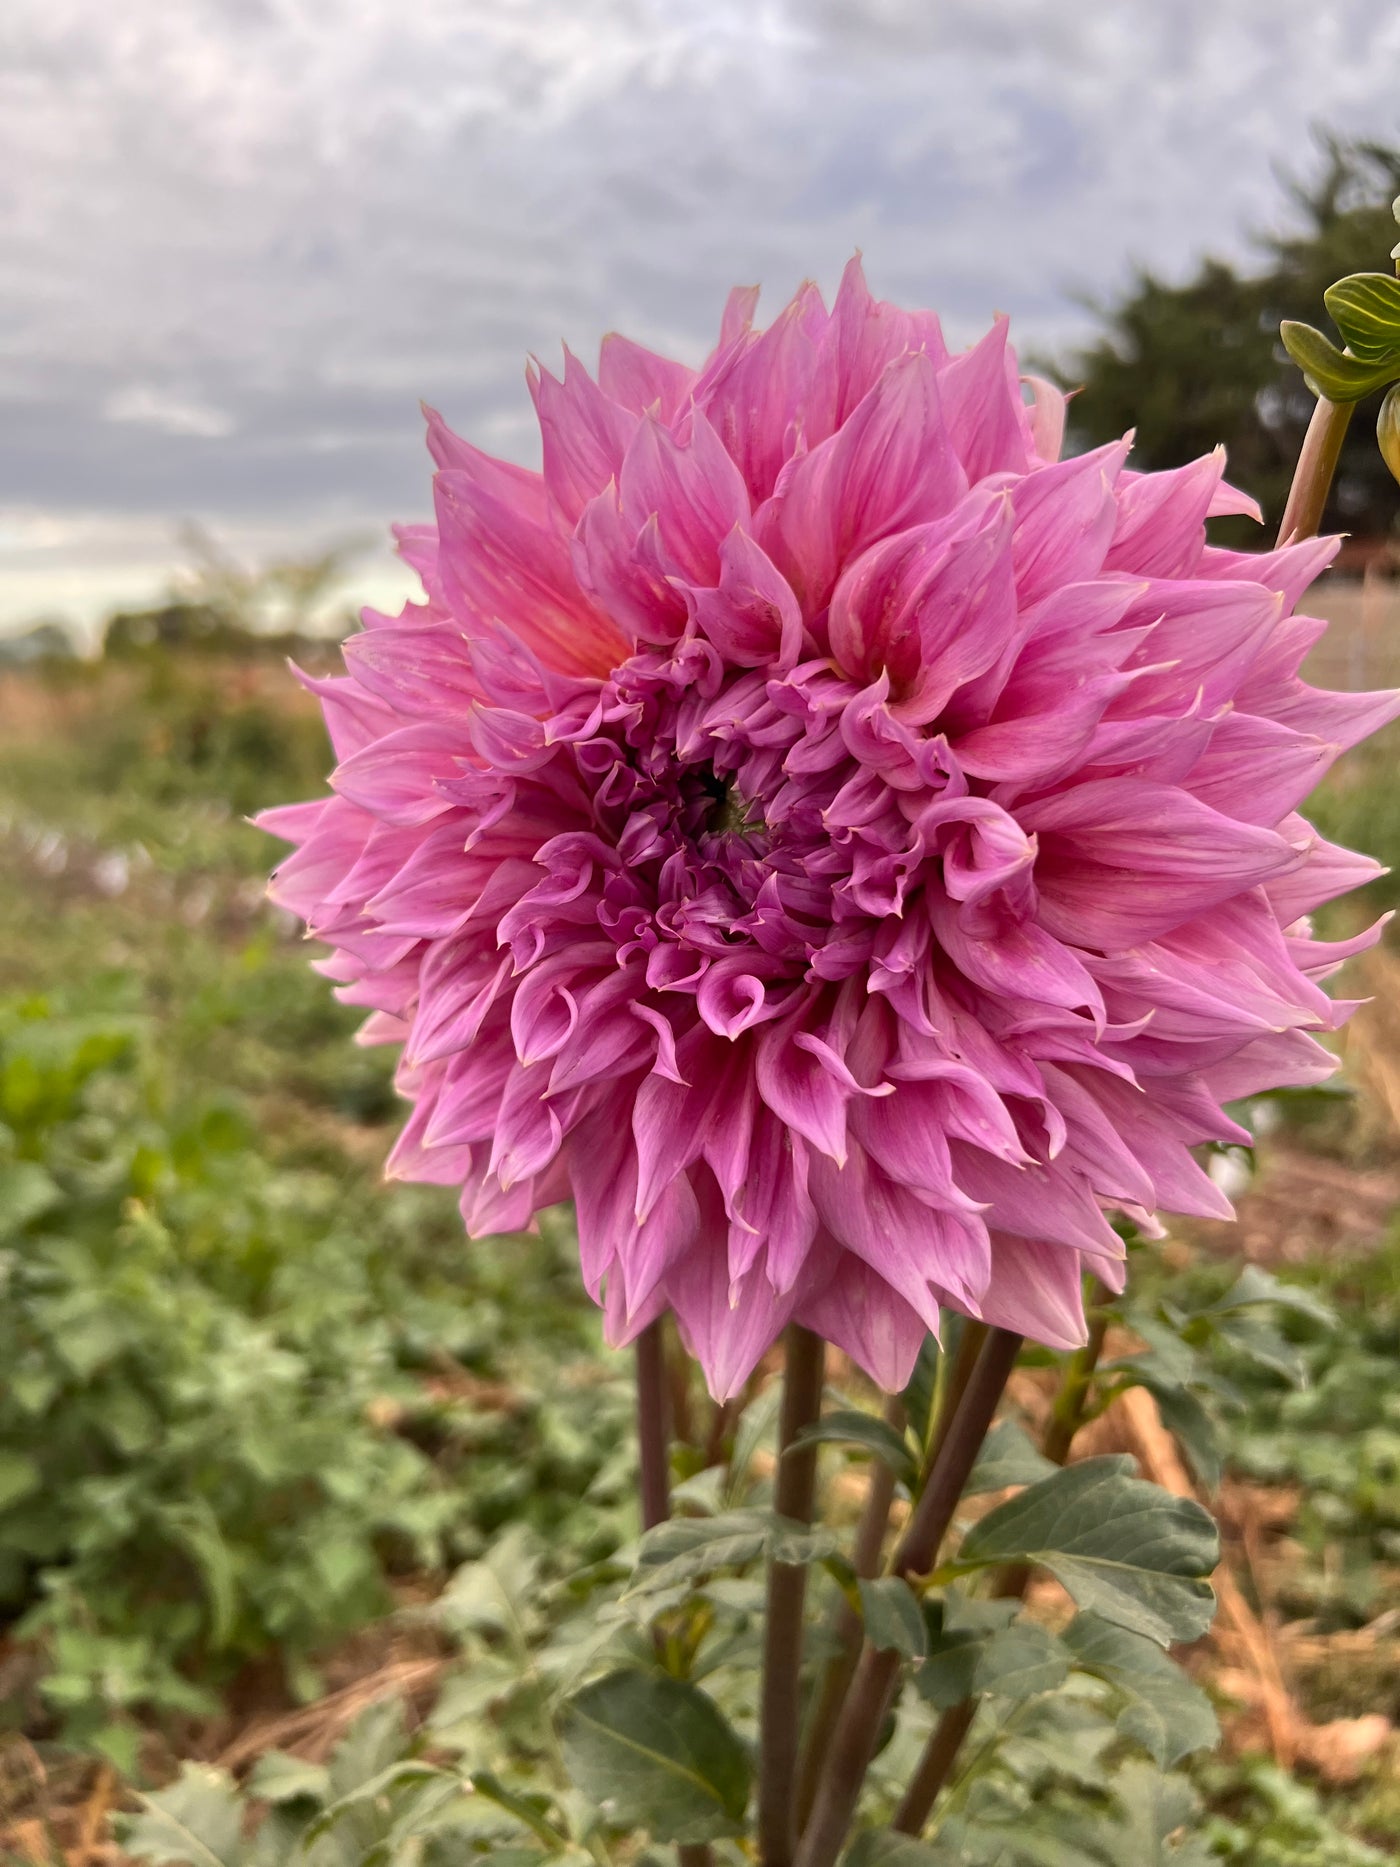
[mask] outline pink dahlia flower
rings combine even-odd
[[[754,291],[731,295],[716,348],[699,372],[610,335],[594,380],[578,362],[528,375],[544,441],[542,473],[490,459],[428,415],[437,522],[398,533],[426,595],[394,618],[367,611],[340,678],[307,682],[322,699],[338,762],[331,797],[268,812],[262,824],[296,846],[271,889],[334,954],[321,965],[347,1002],[371,1008],[364,1039],[402,1045],[398,1086],[414,1107],[389,1162],[392,1174],[459,1186],[469,1233],[516,1231],[554,1201],[576,1200],[583,1277],[621,1342],[669,1307],[717,1396],[733,1394],[790,1319],[837,1343],[886,1388],[900,1387],[943,1306],[1063,1347],[1083,1339],[1082,1272],[1121,1288],[1123,1246],[1108,1213],[1155,1232],[1155,1210],[1228,1217],[1230,1206],[1191,1154],[1196,1143],[1249,1139],[1221,1103],[1327,1075],[1334,1061],[1313,1039],[1344,1015],[1317,982],[1376,933],[1331,945],[1310,937],[1308,911],[1379,871],[1323,841],[1294,810],[1339,752],[1400,712],[1396,696],[1319,693],[1296,670],[1324,625],[1291,613],[1335,541],[1246,556],[1206,545],[1206,517],[1255,509],[1223,483],[1219,453],[1171,473],[1129,472],[1129,440],[1061,462],[1062,397],[1035,381],[1027,404],[1002,320],[972,350],[950,356],[934,316],[873,301],[853,261],[830,312],[808,284],[764,332],[753,328]]]

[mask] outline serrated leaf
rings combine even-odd
[[[917,1463],[905,1439],[887,1422],[874,1415],[854,1410],[838,1410],[804,1428],[796,1441],[797,1445],[824,1444],[855,1445],[881,1459],[901,1482],[912,1485],[917,1477]]]
[[[648,1532],[641,1543],[637,1564],[625,1595],[647,1594],[686,1584],[717,1569],[745,1566],[763,1557],[792,1566],[824,1560],[840,1547],[834,1533],[821,1527],[814,1528],[758,1509],[742,1509],[711,1518],[669,1520]]]
[[[747,1751],[713,1701],[691,1684],[664,1676],[621,1670],[587,1686],[564,1706],[561,1739],[566,1765],[576,1783],[619,1824],[644,1826],[656,1840],[699,1844],[742,1833],[752,1774]]]
[[[1281,337],[1289,355],[1303,372],[1314,393],[1335,403],[1355,402],[1400,377],[1400,354],[1372,362],[1346,356],[1318,330],[1288,319],[1281,326]]]
[[[231,1776],[208,1765],[185,1762],[176,1781],[167,1788],[141,1797],[141,1812],[118,1820],[121,1844],[126,1853],[136,1859],[178,1867],[241,1867],[246,1851],[242,1835],[244,1809]]]
[[[878,1650],[893,1649],[910,1659],[922,1659],[927,1651],[927,1628],[919,1600],[903,1577],[892,1576],[874,1580],[860,1580],[858,1584],[866,1639]]]
[[[1262,1315],[1246,1312],[1225,1316],[1218,1326],[1221,1336],[1250,1360],[1273,1371],[1292,1386],[1300,1388],[1307,1384],[1308,1362],[1299,1348],[1284,1337],[1277,1328]]]
[[[1168,1655],[1151,1641],[1108,1622],[1090,1612],[1079,1613],[1060,1636],[1076,1667],[1109,1683],[1128,1701],[1118,1723],[1125,1736],[1142,1745],[1160,1766],[1167,1767],[1194,1750],[1212,1747],[1219,1735],[1218,1721],[1207,1697]]]
[[[1079,1605],[1166,1645],[1199,1637],[1214,1618],[1214,1595],[1206,1578],[1219,1560],[1216,1525],[1200,1506],[1131,1476],[1131,1458],[1094,1458],[1059,1471],[1000,1506],[968,1531],[953,1573],[996,1564],[1030,1561],[1051,1571]]]
[[[1055,1690],[1069,1674],[1069,1658],[1054,1635],[1033,1621],[1020,1620],[988,1637],[976,1657],[973,1670],[973,1693],[1020,1700]]]
[[[1248,1264],[1228,1291],[1212,1305],[1207,1313],[1218,1314],[1261,1303],[1274,1304],[1306,1317],[1331,1330],[1337,1329],[1338,1321],[1335,1311],[1313,1291],[1281,1279],[1260,1265]]]
[[[964,1495],[974,1495],[1021,1485],[1030,1485],[1052,1474],[1058,1468],[1035,1447],[1024,1430],[1013,1422],[1007,1421],[994,1426],[987,1435],[964,1490]]]
[[[1326,308],[1351,351],[1361,360],[1376,361],[1400,351],[1400,280],[1393,274],[1361,273],[1348,276],[1329,287],[1323,294]]]
[[[329,1775],[324,1765],[313,1763],[280,1751],[273,1751],[264,1754],[256,1763],[248,1779],[248,1791],[259,1800],[275,1804],[302,1799],[323,1800],[329,1791]]]

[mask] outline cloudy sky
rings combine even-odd
[[[152,594],[170,572],[180,520],[197,518],[251,562],[424,514],[428,493],[416,402],[426,397],[483,446],[530,459],[525,353],[556,361],[561,337],[587,357],[610,326],[695,358],[706,350],[728,285],[761,280],[771,313],[805,273],[830,286],[856,246],[880,295],[938,307],[952,336],[969,341],[997,308],[1011,313],[1023,347],[1055,348],[1085,330],[1080,293],[1111,293],[1139,261],[1177,275],[1205,250],[1245,253],[1250,229],[1279,219],[1279,171],[1315,167],[1309,126],[1399,136],[1400,7],[1374,0],[511,0],[3,0],[0,45],[0,625]],[[391,562],[371,550],[359,574],[364,593],[384,597]]]

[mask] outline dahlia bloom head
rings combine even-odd
[[[338,761],[329,797],[268,812],[262,824],[294,846],[271,890],[332,952],[320,967],[368,1017],[363,1038],[402,1046],[398,1085],[413,1108],[388,1164],[391,1174],[456,1186],[470,1234],[524,1230],[543,1206],[574,1198],[584,1279],[621,1343],[669,1308],[718,1397],[734,1394],[789,1320],[833,1340],[886,1388],[899,1388],[943,1307],[1064,1347],[1083,1339],[1083,1271],[1120,1289],[1124,1248],[1111,1214],[1156,1234],[1158,1209],[1221,1218],[1231,1211],[1191,1149],[1250,1138],[1221,1104],[1329,1074],[1334,1060],[1315,1040],[1345,1014],[1318,982],[1378,931],[1335,945],[1311,937],[1309,910],[1378,873],[1377,864],[1324,843],[1295,809],[1341,750],[1400,713],[1394,694],[1323,694],[1297,673],[1324,624],[1292,613],[1336,541],[1243,555],[1207,545],[1206,518],[1256,509],[1223,482],[1220,453],[1167,473],[1129,470],[1129,440],[1061,461],[1064,398],[1019,373],[1003,320],[970,350],[950,355],[935,316],[874,301],[853,261],[830,310],[809,284],[761,331],[752,290],[730,295],[716,348],[698,371],[609,335],[596,370],[528,371],[544,447],[541,473],[489,458],[427,414],[436,521],[397,534],[425,594],[394,617],[366,611],[340,678],[315,680]]]

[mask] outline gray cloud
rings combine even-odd
[[[770,312],[807,272],[830,285],[856,245],[882,294],[937,305],[955,337],[970,339],[995,308],[1011,311],[1023,343],[1056,344],[1083,326],[1073,293],[1110,290],[1139,259],[1176,271],[1204,249],[1239,249],[1249,226],[1278,214],[1277,166],[1308,165],[1308,124],[1393,135],[1400,13],[1360,1],[1320,8],[1311,0],[1080,0],[587,0],[125,0],[8,0],[0,50],[0,613],[32,598],[44,552],[150,567],[167,551],[172,518],[196,512],[237,538],[292,538],[423,511],[427,495],[415,401],[426,396],[487,447],[530,457],[524,353],[556,359],[561,336],[587,356],[610,325],[692,356],[705,350],[729,283],[760,279]]]

